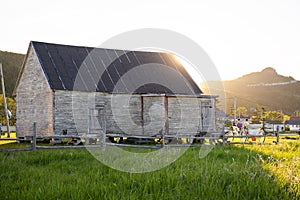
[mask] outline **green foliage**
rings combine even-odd
[[[240,115],[241,116],[247,117],[248,115],[248,109],[246,107],[242,106],[241,107],[237,107],[236,112],[237,119]],[[231,111],[230,116],[234,116],[234,110],[232,107]]]
[[[258,123],[261,121],[267,121],[267,120],[276,122],[280,123],[284,123],[285,121],[290,119],[290,116],[289,116],[277,111],[268,111],[263,107],[256,106],[255,110],[251,113],[251,117],[255,120],[252,120]]]
[[[8,97],[12,97],[16,82],[25,56],[23,54],[19,54],[8,52],[0,51],[0,63],[2,63],[3,69],[4,78],[6,91],[6,96]],[[2,94],[2,87],[0,87],[0,91]]]
[[[1,199],[291,199],[299,197],[299,193],[295,190],[290,191],[289,189],[282,186],[283,184],[277,182],[277,178],[268,170],[264,168],[264,164],[259,159],[259,155],[267,156],[262,153],[232,146],[217,146],[203,159],[199,158],[199,148],[190,148],[180,159],[168,166],[158,171],[141,174],[134,174],[126,173],[114,170],[100,163],[85,150],[40,150],[36,152],[22,152],[0,153],[0,186]],[[288,151],[287,148],[282,151]]]
[[[238,115],[243,116],[248,116],[248,109],[246,107],[242,106],[240,107],[238,107],[237,110],[237,116],[240,116]]]
[[[273,120],[271,121],[276,121],[282,123],[286,122],[285,121],[285,115],[280,112],[276,111],[268,111],[266,112],[265,112],[263,117],[266,119]]]
[[[15,126],[16,124],[16,100],[17,99],[13,98],[6,97],[7,104],[8,110],[12,113],[12,117],[10,119],[10,124],[11,126]],[[2,125],[6,125],[5,108],[4,110],[3,100],[3,96],[4,95],[0,94],[0,122]]]

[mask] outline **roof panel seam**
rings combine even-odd
[[[56,64],[55,64],[50,52],[46,44],[44,44],[47,51],[47,55],[48,54],[51,61],[54,67],[56,73],[58,77],[61,82],[62,87],[66,90],[66,88],[58,72]]]

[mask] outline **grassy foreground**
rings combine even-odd
[[[281,142],[277,145],[261,145],[245,146],[246,148],[251,150],[257,152],[258,159],[261,164],[263,168],[269,171],[270,175],[274,176],[277,183],[282,188],[289,193],[300,199],[300,140],[293,141],[289,140],[282,140],[285,142]]]
[[[91,156],[86,149],[50,150],[39,150],[35,152],[0,152],[0,193],[1,199],[296,199],[300,199],[299,182],[295,182],[295,177],[299,177],[299,143],[294,143],[287,148],[280,146],[247,146],[243,147],[229,146],[217,146],[203,159],[199,159],[199,148],[191,148],[177,161],[159,171],[140,174],[131,174],[114,170],[102,164]],[[281,153],[271,158],[282,161],[278,171],[272,169],[274,161],[270,161],[270,155],[273,155],[277,148],[279,152],[283,152],[285,160],[281,159]],[[293,171],[294,180],[287,177],[289,173],[280,173],[283,166],[293,170],[295,166],[298,171]],[[289,152],[292,147],[292,152],[297,154],[293,156]]]

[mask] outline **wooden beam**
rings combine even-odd
[[[142,135],[144,135],[144,98],[141,94],[141,121],[142,131]]]
[[[165,95],[164,100],[165,115],[164,117],[165,119],[165,135],[168,135],[169,133],[169,125],[168,110],[168,97],[166,96]]]
[[[36,151],[36,143],[37,139],[36,141],[37,133],[37,125],[35,121],[33,124],[33,137],[32,150],[35,151]]]
[[[164,148],[165,144],[165,135],[168,135],[169,133],[169,127],[168,112],[168,98],[166,95],[163,99],[164,103],[162,104],[164,104],[164,108],[165,112],[163,117],[164,119],[165,131],[162,131],[162,139],[163,143],[162,144]]]

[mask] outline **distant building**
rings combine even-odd
[[[279,133],[280,132],[283,132],[285,127],[285,124],[282,123],[278,121],[270,120],[266,119],[268,120],[265,120],[265,131],[268,132],[276,132],[278,128]]]
[[[53,44],[38,42],[31,42],[23,65],[20,73],[15,91],[17,102],[17,137],[32,135],[33,122],[37,122],[37,135],[72,134],[88,134],[100,131],[107,133],[122,133],[138,135],[151,135],[161,132],[168,134],[175,134],[179,133],[186,134],[192,132],[212,131],[216,129],[215,116],[215,104],[216,96],[204,95],[201,90],[179,62],[175,60],[173,55],[166,53],[118,50]],[[139,70],[138,66],[149,66],[151,70]],[[118,113],[113,113],[113,108]],[[140,84],[146,81],[148,84]],[[167,84],[170,88],[163,86]]]
[[[300,131],[300,117],[291,117],[289,121],[288,119],[285,123],[285,124],[290,130],[291,131]]]

